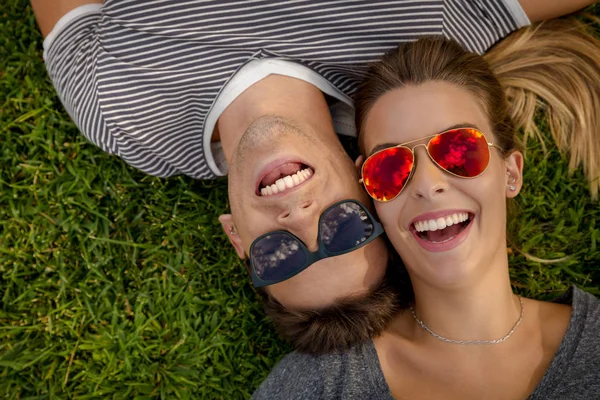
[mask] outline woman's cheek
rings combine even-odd
[[[380,221],[386,230],[395,230],[398,228],[399,224],[400,209],[398,202],[394,200],[384,203],[380,202],[375,202],[375,208],[379,217]]]

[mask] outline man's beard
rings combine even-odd
[[[279,334],[291,343],[298,351],[313,354],[320,354],[336,351],[342,351],[359,344],[364,343],[381,334],[388,324],[399,311],[408,307],[413,298],[413,291],[409,276],[399,256],[392,250],[383,280],[375,287],[362,295],[354,296],[338,300],[335,304],[322,309],[312,310],[297,310],[287,309],[264,291],[259,291],[263,297],[265,310],[274,323]]]

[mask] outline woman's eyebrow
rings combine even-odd
[[[379,151],[388,148],[393,147],[398,145],[398,143],[385,143],[377,145],[372,149],[372,150],[369,155],[370,156]]]
[[[471,128],[480,131],[482,130],[476,125],[477,124],[464,122],[445,128],[444,131],[440,131],[440,133],[443,132],[456,129],[465,128]]]
[[[465,128],[470,128],[475,129],[481,131],[481,129],[477,127],[477,125],[473,123],[460,123],[448,127],[438,133],[440,133],[456,129]],[[399,143],[385,143],[377,145],[373,148],[369,155],[370,156],[377,152],[386,148],[394,147],[399,145]],[[436,135],[437,133],[435,133],[428,136],[424,136],[423,138],[431,137]]]

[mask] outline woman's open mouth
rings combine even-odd
[[[432,251],[447,251],[459,245],[466,237],[475,215],[466,211],[464,212],[456,212],[432,219],[425,219],[416,221],[411,224],[411,231],[416,238],[418,243],[427,250]]]

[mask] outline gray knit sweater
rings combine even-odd
[[[345,352],[314,356],[293,352],[282,359],[253,395],[252,399],[282,399],[289,400],[304,399],[308,400],[331,399],[350,400],[354,399],[389,400],[393,399],[381,369],[375,348],[372,341]],[[572,305],[573,309],[571,319],[566,333],[548,369],[529,399],[538,400],[600,399],[600,300],[590,294],[573,287],[554,302]]]

